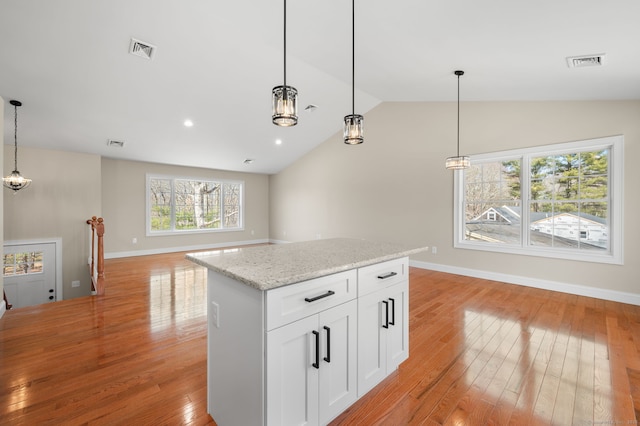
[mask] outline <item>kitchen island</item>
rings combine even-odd
[[[187,255],[187,259],[208,268],[208,348],[207,373],[208,411],[219,425],[253,425],[326,424],[397,368],[408,356],[408,256],[427,249],[353,239],[327,239],[297,243],[228,249]]]

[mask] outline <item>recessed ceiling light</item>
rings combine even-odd
[[[276,145],[280,145],[282,144],[282,140],[281,139],[277,139],[275,142]]]
[[[184,126],[188,127],[192,127],[194,124],[192,120],[188,119],[184,121]]]

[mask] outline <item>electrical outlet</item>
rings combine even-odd
[[[132,244],[137,244],[137,239],[138,238],[134,237],[132,239]]]
[[[212,324],[217,328],[221,327],[220,326],[220,314],[219,305],[215,302],[211,302],[210,316],[211,318]]]
[[[74,281],[72,281],[71,286],[74,287],[79,287],[80,285],[80,281],[76,280]]]
[[[437,248],[436,246],[432,246],[431,250],[432,254],[435,254],[433,255],[437,254]]]

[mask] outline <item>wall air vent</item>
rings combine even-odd
[[[109,139],[107,145],[110,146],[121,148],[125,147],[124,146],[124,141],[110,140]]]
[[[129,53],[135,56],[138,56],[147,59],[152,59],[153,55],[155,52],[156,48],[155,46],[145,42],[132,38],[130,44]]]
[[[567,57],[567,63],[570,68],[588,67],[595,66],[600,66],[604,65],[605,61],[605,54],[595,54],[591,55],[585,55],[581,56]]]

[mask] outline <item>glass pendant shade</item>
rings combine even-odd
[[[298,93],[296,89],[290,86],[275,86],[272,91],[272,122],[278,126],[287,127],[296,125],[298,121],[298,117],[297,113],[298,109],[297,104],[297,97]]]
[[[14,191],[14,193],[21,189],[28,187],[31,184],[32,180],[24,177],[21,175],[17,168],[17,107],[22,105],[21,101],[11,100],[10,104],[14,106],[14,123],[15,127],[14,136],[14,170],[10,175],[3,178],[3,184],[5,187]]]
[[[469,168],[471,164],[469,156],[456,156],[454,157],[448,157],[445,162],[446,169],[453,170],[461,170]]]
[[[3,185],[7,188],[16,191],[27,187],[31,184],[32,180],[27,178],[23,177],[18,170],[14,170],[9,176],[3,178]]]
[[[354,145],[363,143],[364,139],[363,130],[363,126],[364,116],[357,114],[351,114],[344,117],[344,144]]]

